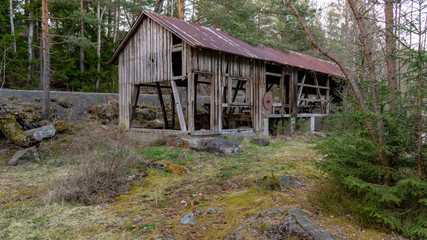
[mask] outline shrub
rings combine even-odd
[[[72,202],[87,205],[97,204],[110,201],[128,182],[128,178],[127,174],[132,168],[136,168],[137,162],[134,156],[123,142],[121,133],[117,133],[117,139],[110,140],[116,144],[113,148],[105,150],[107,152],[100,155],[90,156],[86,160],[79,164],[70,167],[65,176],[61,176],[51,184],[50,189],[47,193],[46,200],[50,202]]]
[[[385,225],[406,235],[419,238],[427,238],[427,182],[417,176],[416,145],[416,134],[412,129],[417,122],[406,114],[404,109],[389,111],[384,110],[381,116],[385,124],[386,144],[382,147],[386,152],[391,162],[389,167],[384,167],[377,155],[378,148],[363,125],[367,113],[360,111],[355,102],[354,98],[344,93],[343,110],[334,112],[334,116],[329,118],[327,125],[340,127],[330,129],[329,137],[319,141],[318,147],[319,153],[326,154],[324,159],[319,166],[330,175],[335,183],[343,188],[342,192],[346,192],[363,203],[360,213],[354,212],[366,222],[374,221]],[[427,150],[424,145],[423,151]],[[389,181],[384,181],[385,177]]]

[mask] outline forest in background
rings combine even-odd
[[[98,92],[118,92],[118,77],[116,68],[106,63],[116,47],[142,11],[155,9],[165,15],[179,17],[180,8],[188,21],[218,29],[254,45],[267,45],[286,50],[291,50],[321,57],[311,46],[299,24],[282,2],[273,0],[264,1],[190,0],[90,0],[50,0],[46,1],[50,55],[49,71],[50,75],[50,87],[55,90]],[[42,89],[43,69],[43,57],[42,0],[1,0],[0,5],[0,76],[2,88],[21,89]],[[296,3],[310,29],[319,41],[335,53],[343,55],[343,47],[340,42],[343,37],[348,35],[345,29],[347,18],[344,8],[338,4],[324,11],[307,0],[303,0]],[[323,20],[324,12],[328,17]]]

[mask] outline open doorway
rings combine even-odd
[[[223,95],[222,110],[222,123],[223,129],[232,129],[249,130],[253,128],[252,115],[252,107],[250,93],[250,79],[248,78],[233,76],[227,76],[225,79],[225,83],[222,90]]]

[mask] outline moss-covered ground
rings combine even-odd
[[[71,151],[73,141],[81,141],[86,129],[77,130],[72,134],[58,136],[57,139],[44,142],[39,148],[44,160],[43,164],[31,164],[12,167],[6,164],[10,154],[0,153],[0,239],[170,239],[222,239],[233,228],[258,211],[278,207],[298,207],[310,212],[314,224],[338,236],[345,236],[350,239],[389,239],[393,237],[383,229],[364,228],[359,225],[349,216],[333,216],[322,210],[313,199],[313,192],[329,179],[314,165],[322,159],[313,148],[315,140],[305,137],[268,139],[272,142],[268,147],[262,147],[243,139],[242,147],[236,155],[225,157],[217,156],[209,153],[193,151],[185,148],[168,148],[160,146],[141,146],[134,143],[131,148],[140,163],[135,169],[129,169],[129,175],[143,172],[146,177],[133,180],[124,194],[118,195],[108,203],[88,206],[66,202],[50,202],[45,200],[51,186],[73,166],[102,151],[95,143],[101,144],[105,136],[95,131],[104,131],[101,126],[91,125],[92,133],[84,140],[90,142],[83,152]],[[218,213],[196,217],[196,225],[179,226],[178,221],[191,210],[214,208]],[[155,164],[146,164],[163,161],[186,167],[191,172],[179,175],[157,168],[150,168]],[[284,191],[275,190],[278,177],[284,173],[296,180],[295,188]]]

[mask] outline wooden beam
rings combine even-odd
[[[187,112],[188,116],[188,128],[189,132],[193,133],[195,131],[194,118],[195,107],[194,96],[195,96],[194,91],[195,91],[194,86],[194,75],[195,74],[191,73],[187,82],[188,102],[187,100],[188,106]]]
[[[160,84],[157,81],[156,85],[157,89],[157,93],[158,97],[161,107],[164,121],[165,125],[164,127],[166,128],[170,127],[168,126],[168,122],[167,115],[164,102],[161,90]]]
[[[282,68],[282,73],[280,79],[279,90],[280,102],[281,106],[280,109],[280,113],[281,115],[285,114],[284,106],[285,104],[285,89],[284,78],[284,74],[285,74],[283,69]]]
[[[326,86],[319,86],[321,85],[317,86],[318,85],[304,84],[298,83],[298,86],[301,86],[313,88],[325,89],[327,90],[330,88]]]
[[[304,74],[300,88],[299,88],[297,97],[298,99],[301,98],[303,88],[305,84],[304,85],[306,77],[306,73],[304,73]],[[301,104],[300,103],[299,100],[297,105]]]
[[[326,96],[325,98],[327,102],[326,105],[326,110],[325,114],[329,114],[330,110],[330,77],[328,76],[327,81],[327,85]]]
[[[130,122],[132,122],[136,108],[140,91],[140,89],[138,85],[133,85],[132,87],[131,94],[131,98],[130,115]]]
[[[172,129],[176,128],[175,127],[175,111],[176,113],[175,109],[176,111],[175,98],[174,91],[171,91],[171,102],[172,118]],[[172,83],[171,84],[172,86]],[[176,83],[175,84],[176,86]]]
[[[179,96],[177,88],[176,83],[175,81],[171,81],[171,84],[174,98],[175,102],[175,106],[178,116],[180,124],[181,131],[183,132],[187,132],[187,129],[184,116],[182,109],[182,107]]]
[[[323,103],[327,102],[326,100],[318,99],[303,98],[302,98],[298,98],[299,101],[314,102],[325,102]]]
[[[151,84],[138,84],[139,86],[144,87],[150,87],[157,88],[157,85]],[[160,89],[161,88],[171,89],[171,86],[168,86],[160,85]]]
[[[266,72],[266,75],[277,77],[282,77],[282,74],[280,73],[278,73]]]
[[[321,99],[321,95],[318,82],[317,77],[315,72],[313,72],[314,80],[316,87],[317,85],[316,91],[318,98]],[[322,101],[320,105],[321,111],[323,114],[324,112],[324,110],[323,103]]]

